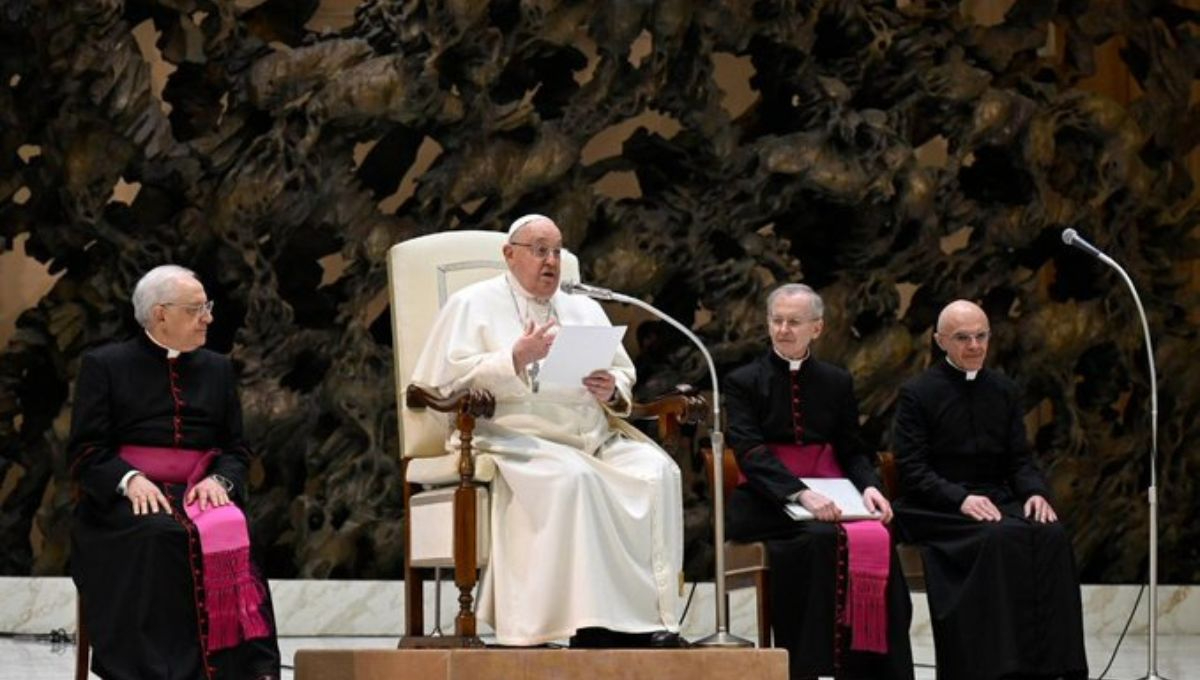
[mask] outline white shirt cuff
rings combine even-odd
[[[137,470],[129,470],[121,479],[116,490],[123,496],[127,495],[127,486],[130,480],[136,475],[143,474]]]

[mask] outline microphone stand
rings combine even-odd
[[[1158,511],[1156,471],[1158,428],[1158,405],[1155,361],[1147,318],[1137,290],[1127,272],[1114,260],[1102,252],[1097,252],[1096,258],[1111,267],[1121,276],[1133,297],[1139,316],[1144,336],[1150,382],[1152,447],[1150,461],[1150,482],[1148,492],[1149,514],[1149,613],[1147,674],[1137,680],[1168,680],[1157,672],[1157,629],[1158,607],[1157,591],[1158,573]]]
[[[727,648],[752,647],[754,643],[729,633],[728,614],[725,583],[723,470],[724,440],[721,430],[719,389],[715,365],[710,354],[703,343],[691,330],[668,315],[642,300],[609,290],[580,286],[571,290],[601,299],[617,301],[638,307],[678,329],[700,350],[707,363],[712,384],[713,398],[712,402],[713,424],[711,432],[711,440],[714,453],[713,478],[714,520],[716,632],[692,644],[697,646]]]

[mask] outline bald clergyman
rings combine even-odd
[[[893,505],[902,540],[919,544],[925,568],[939,680],[982,680],[1018,678],[1087,678],[1080,593],[1070,539],[1050,502],[1046,481],[1033,462],[1023,420],[1024,410],[1016,384],[999,373],[984,367],[990,336],[988,317],[978,305],[961,299],[948,305],[939,316],[934,340],[946,355],[901,388],[894,429],[894,442],[904,495]]]
[[[502,252],[509,271],[457,291],[441,310],[414,371],[413,381],[446,390],[478,388],[490,390],[496,398],[495,417],[477,422],[474,442],[478,450],[492,456],[499,473],[492,486],[492,552],[481,579],[479,618],[493,627],[498,644],[526,646],[572,637],[572,646],[678,646],[679,582],[682,566],[682,510],[680,470],[665,452],[617,418],[629,411],[635,371],[628,355],[619,348],[608,369],[595,371],[578,385],[543,384],[537,375],[561,325],[610,325],[607,316],[595,300],[560,292],[562,236],[555,222],[542,215],[528,215],[513,222]]]

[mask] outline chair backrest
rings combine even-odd
[[[403,457],[442,455],[449,424],[448,416],[428,410],[409,410],[405,402],[404,395],[429,332],[438,313],[449,297],[463,287],[507,271],[501,248],[507,240],[507,233],[483,231],[450,231],[418,237],[392,246],[388,254],[388,271],[401,451]],[[579,281],[578,258],[564,249],[561,261],[562,281]]]
[[[733,448],[726,447],[723,458],[722,483],[723,497],[728,499],[736,487],[740,476],[740,471]],[[714,479],[714,458],[711,446],[703,446],[701,452],[705,466],[706,479],[710,493],[715,492]]]
[[[902,495],[902,490],[899,477],[899,472],[893,451],[882,451],[877,454],[878,469],[883,487],[882,491],[887,499],[894,501]]]

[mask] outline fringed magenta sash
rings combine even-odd
[[[233,647],[245,640],[268,637],[271,628],[260,611],[266,595],[265,585],[253,574],[250,563],[249,536],[245,516],[237,506],[232,504],[200,511],[198,502],[185,505],[186,513],[197,529],[201,544],[205,603],[208,614],[207,650],[212,651]],[[188,491],[206,476],[209,464],[218,453],[184,449],[122,445],[119,451],[120,457],[156,483],[186,484]]]
[[[847,537],[849,585],[845,607],[847,621],[841,622],[851,628],[851,650],[884,653],[888,651],[886,588],[890,570],[890,534],[879,520],[859,520],[842,522]],[[846,476],[837,460],[833,447],[828,443],[816,444],[788,444],[768,445],[769,450],[797,477],[839,478]]]

